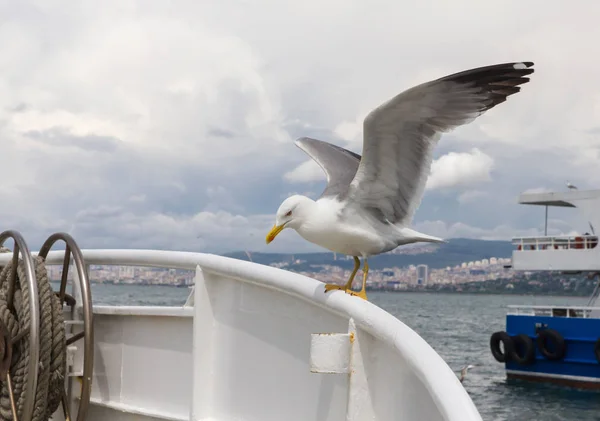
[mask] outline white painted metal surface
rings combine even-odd
[[[323,283],[301,275],[257,264],[206,254],[140,250],[84,250],[85,264],[131,265],[176,268],[196,270],[194,297],[183,307],[95,307],[95,364],[89,421],[170,420],[219,421],[249,420],[272,421],[396,420],[413,421],[481,421],[480,415],[456,376],[443,360],[419,335],[393,316],[371,303],[338,291],[324,294]],[[48,263],[62,264],[62,252],[50,252]]]
[[[132,307],[111,308],[107,307],[97,307],[94,312],[95,320],[95,362],[91,402],[87,420],[136,420],[145,419],[178,420],[188,420],[192,385],[191,371],[193,364],[193,308],[161,308],[143,309]]]
[[[311,335],[310,360],[310,371],[314,373],[337,374],[346,374],[351,372],[351,355],[353,348],[353,344],[355,337],[355,326],[352,318],[349,325],[351,332],[347,333],[319,333]]]
[[[595,249],[573,250],[549,250],[543,251],[529,250],[513,251],[512,256],[512,266],[514,270],[525,271],[600,271],[600,247]]]
[[[600,271],[600,249],[597,236],[582,233],[581,235],[571,236],[546,236],[519,238],[514,238],[513,243],[517,249],[512,252],[512,267],[517,270]],[[600,190],[570,190],[563,192],[535,193],[520,194],[518,202],[522,204],[537,205],[553,207],[568,207],[577,208],[581,213],[587,227],[588,223],[600,229]]]
[[[581,235],[582,236],[530,237],[514,238],[512,242],[518,248],[513,252],[512,265],[515,270],[546,270],[581,271],[600,270],[600,249],[597,236]]]
[[[593,377],[581,376],[558,374],[552,373],[552,374],[540,372],[529,372],[521,370],[513,370],[507,369],[506,372],[508,374],[517,375],[527,377],[531,377],[557,379],[561,379],[582,382],[590,382],[599,383],[600,379]]]

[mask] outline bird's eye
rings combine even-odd
[[[291,216],[292,212],[291,210],[289,211],[284,215],[288,217]]]

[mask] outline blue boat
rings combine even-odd
[[[505,364],[506,378],[555,384],[582,389],[600,389],[600,308],[598,304],[599,290],[597,286],[585,307],[559,306],[510,306],[506,319],[506,330],[493,333],[490,338],[490,350],[497,361]],[[600,275],[600,250],[593,226],[600,226],[600,190],[581,191],[570,185],[569,190],[564,192],[524,193],[519,196],[519,204],[546,206],[545,236],[518,238],[513,238],[512,268],[517,271],[553,271],[559,273],[586,274],[591,278]],[[560,236],[547,236],[548,207],[565,207],[578,208],[587,220],[591,231],[580,235]]]

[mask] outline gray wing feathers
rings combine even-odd
[[[312,158],[325,172],[327,179],[327,185],[321,196],[335,196],[344,197],[348,190],[349,186],[357,171],[361,157],[357,154],[335,145],[315,139],[306,137],[296,139],[295,144]]]
[[[503,102],[511,95],[520,91],[519,85],[530,81],[525,76],[533,72],[531,62],[519,63],[510,63],[483,67],[458,73],[416,86],[403,92],[372,111],[364,120],[364,138],[363,153],[358,170],[349,190],[350,206],[356,205],[371,210],[379,219],[393,223],[407,224],[411,222],[415,212],[420,204],[430,170],[433,151],[443,133],[470,122],[486,111]]]

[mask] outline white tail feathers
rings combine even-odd
[[[401,235],[411,242],[420,242],[443,243],[448,243],[448,241],[427,234],[421,233],[415,230],[405,227],[400,229]]]

